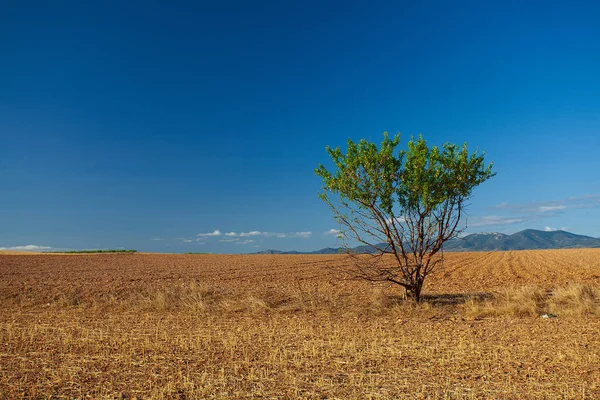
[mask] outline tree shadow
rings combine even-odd
[[[480,292],[478,293],[455,293],[433,294],[426,294],[422,295],[421,300],[422,303],[427,303],[433,306],[455,306],[463,304],[470,300],[474,300],[478,302],[493,299],[493,293]],[[395,302],[401,302],[412,301],[406,299],[402,296],[391,296],[389,298]]]
[[[468,300],[482,301],[491,299],[493,297],[492,293],[478,292],[480,293],[463,293],[441,294],[429,294],[423,295],[423,301],[431,304],[435,306],[448,306],[464,304]]]

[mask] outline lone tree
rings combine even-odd
[[[429,148],[422,137],[408,141],[408,149],[394,153],[401,139],[399,134],[390,139],[386,131],[380,147],[363,139],[357,143],[349,140],[346,155],[338,148],[326,148],[335,165],[335,172],[330,172],[321,164],[314,172],[324,180],[323,192],[319,195],[330,207],[342,228],[340,237],[366,245],[368,255],[355,255],[355,262],[351,270],[356,277],[375,282],[388,282],[405,287],[407,297],[420,301],[422,288],[425,278],[437,268],[443,265],[443,244],[461,233],[466,227],[459,224],[473,189],[496,174],[492,172],[492,165],[484,166],[484,154],[468,153],[466,143],[461,146],[447,143],[440,148],[436,146]],[[348,253],[352,254],[346,241],[343,241]],[[392,259],[381,257],[386,254],[392,254]]]

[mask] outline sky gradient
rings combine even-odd
[[[347,139],[381,141],[383,131],[401,132],[403,147],[410,136],[422,133],[429,144],[468,142],[469,150],[484,150],[498,175],[475,190],[466,220],[469,232],[492,231],[511,233],[527,228],[560,229],[600,238],[600,6],[595,2],[363,2],[195,2],[172,4],[153,2],[7,2],[1,4],[0,18],[0,248],[42,247],[47,249],[132,248],[142,251],[241,253],[270,249],[314,250],[337,244],[330,230],[338,228],[325,204],[317,197],[321,184],[313,172],[317,165],[328,161],[325,145],[344,147]]]

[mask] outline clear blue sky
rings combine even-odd
[[[8,0],[0,8],[0,247],[35,246],[78,249],[124,247],[147,251],[251,252],[269,248],[307,250],[336,245],[335,236],[323,234],[337,227],[328,209],[317,197],[321,182],[312,172],[319,163],[328,161],[325,146],[345,145],[347,138],[380,141],[382,131],[401,132],[404,138],[421,133],[430,144],[468,142],[469,148],[484,150],[499,174],[476,190],[468,216],[469,231],[515,232],[527,228],[564,230],[600,237],[600,7],[597,2],[534,1],[346,2],[313,1],[231,2],[25,2]]]

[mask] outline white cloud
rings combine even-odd
[[[287,233],[281,232],[265,232],[262,234],[266,237],[285,238],[307,238],[311,236],[313,232],[291,232]]]
[[[490,208],[505,215],[501,216],[494,215],[483,217],[468,218],[468,227],[474,227],[517,224],[525,222],[531,223],[545,219],[556,217],[570,209],[579,208],[590,208],[595,206],[600,199],[600,195],[590,195],[581,197],[573,197],[560,200],[549,200],[525,203],[512,203],[502,202]],[[550,227],[547,228],[555,229]]]
[[[184,239],[183,242],[186,243],[190,243],[193,241],[190,239]]]
[[[259,231],[251,231],[249,232],[243,232],[238,235],[241,237],[245,237],[258,236],[263,235],[263,233]]]
[[[248,237],[264,235],[265,233],[259,231],[253,230],[255,231],[243,232],[239,233],[239,234],[233,231],[231,232],[225,233],[225,236],[234,237]]]
[[[499,204],[490,208],[495,209],[502,210],[505,212],[516,212],[524,214],[528,214],[532,215],[536,214],[553,212],[563,210],[567,208],[567,205],[561,203],[565,202],[551,201],[542,201],[544,202],[521,203],[510,204],[505,202]]]
[[[44,251],[53,250],[54,248],[49,246],[29,245],[25,245],[21,246],[5,247],[0,247],[0,250],[13,251]]]
[[[265,232],[262,234],[266,237],[269,237],[284,238],[290,237],[290,235],[286,233],[270,232]]]
[[[406,220],[404,217],[396,217],[395,220],[396,223],[401,224],[407,221]],[[386,218],[386,223],[389,224],[394,220],[390,217],[388,218]]]
[[[196,244],[200,245],[204,245],[207,243],[203,242],[198,242]]]
[[[526,219],[521,217],[512,217],[490,216],[485,216],[483,217],[473,217],[468,220],[468,227],[479,227],[501,225],[509,225],[521,223],[526,221]]]
[[[256,237],[260,236],[270,238],[307,238],[311,236],[313,232],[264,232],[256,230],[251,231],[238,233],[232,231],[232,232],[225,233],[225,236],[232,237],[248,238],[249,237]]]
[[[234,242],[240,238],[260,237],[273,238],[310,238],[313,233],[308,231],[290,232],[265,232],[254,230],[238,233],[234,231],[227,232],[223,234],[220,230],[216,230],[209,233],[201,233],[197,235],[198,239],[196,240],[201,240],[208,237],[217,237],[223,235],[231,239],[224,239],[219,242]],[[186,238],[178,238],[178,240],[189,240]],[[241,244],[246,242],[236,242]]]
[[[221,231],[217,230],[214,231],[210,233],[200,233],[196,236],[201,237],[213,237],[220,236],[222,235]]]
[[[242,241],[236,242],[236,244],[242,245],[251,244],[249,243],[253,243],[256,241],[252,240],[246,240]]]
[[[161,241],[165,239],[162,238],[152,238],[148,240],[152,241]]]
[[[344,234],[341,230],[332,228],[328,231],[327,231],[322,234],[327,235],[334,236],[339,239],[343,239],[344,238]]]
[[[565,231],[569,228],[566,226],[561,226],[559,229],[548,226],[545,226],[543,230],[547,232],[557,231],[558,230]]]
[[[538,209],[538,211],[543,213],[546,212],[557,211],[562,210],[568,208],[564,205],[553,205],[549,206],[540,206]]]
[[[311,236],[312,234],[312,232],[297,232],[294,234],[298,237],[307,238]]]
[[[600,206],[600,194],[589,194],[581,196],[576,196],[565,198],[558,200],[550,200],[525,203],[511,203],[503,202],[492,207],[492,209],[500,209],[508,211],[531,214],[542,213],[551,213],[567,209],[580,208],[592,208]]]
[[[221,242],[226,242],[224,243],[231,242],[236,242],[240,239],[236,238],[231,238],[233,239],[222,239],[218,241]]]
[[[585,195],[576,197],[569,197],[566,201],[589,206],[595,206],[600,205],[600,194],[589,194]]]

